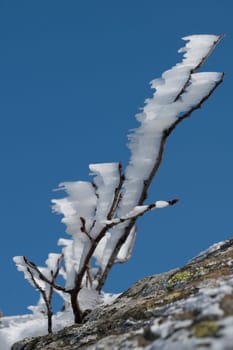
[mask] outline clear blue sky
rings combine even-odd
[[[180,37],[191,34],[226,34],[224,41],[219,45],[204,68],[208,70],[226,72],[225,81],[203,107],[181,125],[169,139],[163,163],[150,191],[150,201],[179,197],[182,201],[174,207],[147,214],[139,223],[139,231],[133,257],[129,263],[114,268],[105,287],[106,291],[118,292],[124,290],[139,278],[180,266],[200,251],[213,243],[233,236],[232,208],[233,190],[232,186],[233,170],[232,160],[233,146],[232,92],[233,76],[232,62],[233,48],[232,2],[228,0],[198,0],[191,2],[184,0],[171,1],[165,0],[120,0],[78,1],[44,0],[36,1],[0,0],[0,153],[1,169],[0,173],[1,189],[0,204],[1,226],[1,246],[0,263],[1,285],[0,307],[6,315],[26,313],[27,306],[36,302],[38,295],[16,270],[12,260],[13,255],[25,255],[38,264],[43,264],[49,252],[59,251],[56,245],[58,237],[66,237],[59,217],[51,213],[49,201],[58,194],[52,192],[59,182],[70,180],[88,180],[88,163],[122,161],[126,165],[129,154],[126,146],[128,130],[137,125],[134,116],[143,104],[144,99],[151,96],[148,82],[176,63],[180,58],[176,51],[183,45]]]

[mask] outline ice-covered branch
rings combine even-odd
[[[223,38],[224,36],[222,35],[218,35],[220,36],[216,36],[216,40],[213,41],[212,45],[204,56],[204,53],[202,57],[198,62],[197,60],[196,65],[190,72],[187,80],[178,93],[174,100],[174,102],[175,102],[182,97],[183,93],[185,92],[188,87],[190,83],[192,78],[192,74],[196,72],[207,60],[218,44]],[[185,40],[186,40],[190,38],[190,36],[186,37],[182,38]],[[180,49],[179,52],[181,52],[186,49],[184,48],[182,49]],[[194,41],[192,45],[193,47],[194,45]],[[197,38],[201,36],[196,36]],[[200,44],[198,43],[197,45],[199,46]],[[188,44],[185,46],[188,47]]]
[[[52,306],[52,300],[54,289],[56,286],[55,282],[60,270],[61,266],[61,262],[63,258],[63,255],[55,254],[51,253],[46,261],[47,268],[38,268],[34,263],[30,261],[24,256],[15,256],[13,259],[17,266],[18,270],[24,272],[25,277],[33,287],[38,290],[41,295],[42,299],[43,300],[47,310],[48,328],[48,333],[52,333],[52,317],[53,313]],[[57,290],[61,290],[60,286]],[[31,307],[31,309],[35,309],[35,307]]]
[[[30,268],[28,266],[27,270],[29,274],[31,277],[32,283],[33,283],[35,288],[39,291],[43,299],[47,309],[48,327],[48,333],[52,333],[52,316],[53,314],[51,302],[52,300],[53,289],[50,285],[49,290],[49,295],[47,296],[46,292],[42,288],[37,281],[32,272]]]
[[[30,261],[24,256],[15,256],[13,259],[16,264],[19,271],[23,271],[25,275],[25,278],[29,280],[30,283],[31,279],[31,274],[28,275],[28,268],[34,271],[34,278],[36,278],[37,282],[38,284],[39,282],[38,281],[42,281],[48,284],[49,285],[51,285],[56,289],[63,292],[66,292],[65,288],[54,283],[53,278],[51,279],[44,273],[42,272],[42,268],[38,268],[37,265]],[[49,274],[51,277],[51,270],[49,270]],[[43,289],[43,284],[42,287]]]
[[[135,239],[136,241],[137,228],[134,226],[131,231],[125,242],[122,246],[118,254],[116,260],[115,258],[114,264],[121,264],[128,261],[131,258],[133,249],[134,247]]]
[[[151,82],[152,88],[156,90],[152,98],[146,100],[146,104],[141,113],[136,116],[141,125],[129,136],[130,140],[129,147],[131,151],[131,156],[129,164],[125,171],[126,179],[124,186],[124,197],[121,202],[120,208],[120,212],[126,213],[135,206],[143,204],[147,196],[147,191],[160,165],[164,151],[164,148],[167,138],[179,123],[191,115],[192,112],[200,107],[210,96],[216,88],[223,80],[223,73],[207,72],[196,73],[196,70],[202,65],[221,39],[221,36],[207,35],[196,35],[183,38],[189,42],[179,52],[185,52],[183,61],[164,73],[160,79],[156,79]]]
[[[131,210],[137,205],[142,206],[147,197],[147,193],[152,181],[158,170],[162,160],[167,139],[177,125],[187,118],[207,100],[222,82],[224,77],[224,73],[196,73],[196,71],[205,62],[216,46],[221,40],[223,36],[207,35],[195,35],[182,38],[189,41],[186,46],[178,51],[185,52],[183,61],[164,73],[161,79],[156,79],[151,82],[152,88],[156,89],[152,98],[146,100],[146,104],[141,113],[136,116],[141,125],[130,136],[130,140],[129,147],[131,151],[131,156],[129,164],[125,171],[124,194],[118,210],[118,215],[120,217]],[[122,246],[126,240],[135,224],[137,218],[132,218],[125,226],[121,227],[121,232],[114,230],[106,245],[105,252],[105,266],[102,270],[102,276],[100,279],[100,284],[98,288],[102,289],[109,272]]]
[[[25,272],[25,278],[38,289],[44,291],[46,285],[46,299],[51,295],[47,293],[48,287],[69,295],[76,323],[82,322],[83,316],[83,307],[81,307],[81,294],[88,290],[94,293],[101,291],[111,268],[113,264],[127,261],[131,256],[136,234],[136,229],[135,225],[138,218],[151,210],[173,205],[179,200],[159,201],[149,205],[145,204],[149,188],[159,168],[163,158],[166,142],[169,136],[182,121],[186,119],[205,102],[222,82],[224,78],[224,73],[208,72],[197,72],[221,40],[223,36],[209,35],[194,35],[183,38],[187,43],[179,52],[183,53],[182,61],[163,73],[160,79],[154,79],[151,83],[151,87],[155,90],[151,98],[147,99],[141,112],[136,115],[139,125],[129,136],[129,147],[131,154],[128,165],[124,172],[121,163],[89,164],[90,175],[94,177],[90,182],[84,181],[65,182],[59,185],[59,189],[66,191],[67,197],[59,199],[52,200],[54,212],[63,215],[62,221],[66,226],[66,231],[72,239],[60,239],[58,244],[63,246],[64,268],[57,262],[57,267],[52,274],[38,267],[33,263],[21,257],[15,260],[18,268]],[[57,285],[55,280],[59,272],[65,278],[65,287]]]
[[[196,105],[192,106],[189,110],[178,118],[176,120],[169,128],[163,131],[160,143],[158,150],[158,154],[156,160],[148,177],[144,182],[144,184],[142,192],[138,202],[140,204],[144,202],[146,200],[147,196],[147,192],[153,179],[157,172],[162,161],[163,156],[165,149],[165,145],[168,137],[176,127],[179,124],[185,119],[191,116],[192,113],[196,110],[200,108],[201,108],[202,104],[208,99],[215,90],[223,81],[224,77],[224,73],[219,74],[219,78],[212,87],[208,94],[204,96],[203,97],[200,101],[198,101]]]
[[[86,226],[86,222],[85,218],[81,217],[80,216],[80,220],[82,224],[80,228],[81,232],[83,232],[86,236],[87,234],[87,236],[90,240],[92,243],[94,240],[94,239],[87,230]],[[90,227],[92,228],[94,226]],[[90,230],[91,232],[91,228]]]
[[[107,219],[110,220],[113,218],[115,214],[119,204],[122,197],[122,193],[121,192],[124,181],[125,181],[125,177],[122,171],[122,164],[120,161],[119,165],[118,170],[119,168],[119,183],[115,190],[114,197],[111,207],[107,216]]]
[[[110,220],[107,220],[103,222],[108,228],[108,229],[113,227],[126,221],[133,220],[131,219],[136,219],[140,216],[144,215],[145,213],[154,209],[164,208],[168,206],[176,204],[179,200],[180,199],[171,199],[173,200],[165,201],[157,201],[154,203],[147,205],[136,206],[133,210],[126,214],[126,215],[119,218],[114,219]]]

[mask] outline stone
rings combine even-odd
[[[22,340],[13,345],[12,350],[102,350],[110,349],[115,350],[121,349],[170,350],[191,350],[195,349],[202,350],[229,350],[233,348],[233,238],[214,245],[194,258],[184,266],[168,272],[148,277],[140,280],[120,296],[110,305],[97,308],[86,315],[83,324],[67,327],[55,334]]]

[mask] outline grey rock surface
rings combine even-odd
[[[113,304],[93,310],[86,317],[82,325],[75,325],[66,328],[55,334],[23,340],[13,345],[12,350],[74,350],[79,349],[100,350],[110,349],[115,350],[122,349],[169,350],[187,350],[192,349],[205,350],[233,350],[233,238],[214,245],[189,262],[183,267],[164,273],[145,278],[139,281],[115,300]]]

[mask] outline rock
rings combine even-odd
[[[128,349],[191,350],[195,349],[202,350],[228,350],[233,349],[233,238],[214,245],[187,263],[184,267],[160,274],[145,278],[139,281],[115,300],[113,304],[93,310],[85,317],[83,325],[75,325],[66,328],[55,334],[23,340],[13,345],[12,350],[83,350]]]

